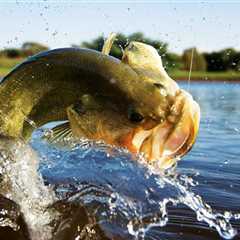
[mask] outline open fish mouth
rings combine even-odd
[[[176,97],[176,99],[170,110],[168,117],[164,121],[150,129],[144,129],[144,126],[134,130],[134,134],[132,134],[131,147],[134,151],[139,153],[142,152],[150,163],[157,163],[160,168],[166,169],[172,166],[179,158],[187,153],[192,147],[196,139],[199,127],[200,117],[200,109],[198,104],[193,100],[192,96],[185,91],[184,90],[180,90]]]

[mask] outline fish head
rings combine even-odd
[[[184,155],[191,149],[196,139],[199,130],[200,114],[200,108],[196,101],[195,102],[190,94],[183,90],[179,90],[175,97],[175,101],[171,106],[166,117],[159,120],[158,118],[153,118],[151,114],[150,116],[137,115],[137,120],[143,119],[128,132],[128,134],[122,137],[122,146],[126,147],[131,151],[137,153],[143,153],[149,164],[156,163],[160,167],[158,168],[166,169],[172,166]]]
[[[124,147],[134,154],[143,153],[149,164],[157,163],[159,167],[165,169],[171,167],[176,161],[180,157],[187,153],[191,148],[196,138],[199,125],[200,112],[198,104],[192,99],[191,95],[180,89],[174,103],[171,107],[170,112],[166,118],[161,120],[153,118],[151,115],[144,115],[137,110],[132,104],[123,101],[123,103],[114,101],[114,99],[106,97],[99,97],[87,95],[83,96],[81,101],[68,107],[67,112],[73,136],[78,137],[82,137],[94,140],[101,140],[108,144],[120,147]]]
[[[165,169],[171,167],[178,159],[189,151],[193,145],[196,139],[199,127],[200,117],[200,110],[199,106],[189,93],[180,88],[176,82],[170,78],[164,69],[161,58],[158,53],[153,47],[143,43],[137,42],[131,42],[128,47],[124,50],[122,61],[123,65],[130,67],[136,74],[136,79],[122,82],[118,84],[125,84],[119,98],[115,93],[108,96],[90,95],[86,94],[80,100],[78,104],[74,104],[67,109],[68,116],[73,134],[78,137],[84,137],[95,140],[102,140],[109,144],[126,148],[133,153],[143,153],[149,164],[157,164],[160,168]]]
[[[198,104],[189,93],[179,87],[175,81],[169,77],[162,64],[161,58],[156,49],[149,45],[139,42],[130,42],[128,47],[124,50],[122,61],[130,66],[138,74],[139,84],[145,87],[140,96],[136,94],[137,102],[135,102],[135,109],[142,115],[143,119],[142,123],[131,133],[130,143],[135,151],[144,153],[149,162],[158,162],[159,166],[163,168],[167,168],[173,165],[178,159],[189,151],[195,142],[199,128],[200,118],[200,108]],[[145,91],[147,88],[147,94]]]

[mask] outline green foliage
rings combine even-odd
[[[49,49],[48,47],[39,43],[33,42],[27,42],[23,44],[21,48],[11,48],[5,49],[1,51],[0,52],[0,57],[10,58],[14,58],[27,57],[38,53],[42,51],[45,51]]]
[[[240,71],[240,52],[238,52],[234,49],[232,48],[228,48],[217,52],[207,53],[204,54],[205,58],[207,62],[207,70],[210,71],[226,71],[231,70]]]
[[[189,71],[191,67],[191,63],[192,65],[192,71],[206,71],[207,67],[207,64],[205,59],[203,55],[198,52],[196,48],[189,48],[191,49],[187,49],[183,52],[182,61],[183,59],[184,69],[185,70]]]
[[[5,49],[0,52],[0,56],[2,57],[11,58],[16,58],[21,56],[21,50],[14,48],[8,48],[10,49]]]
[[[166,53],[165,62],[165,68],[169,71],[177,70],[178,69],[182,69],[183,67],[183,63],[181,58],[182,57],[174,53]]]
[[[239,71],[240,73],[240,52],[236,52],[234,55],[233,60],[231,66],[232,64],[232,68],[236,71]]]
[[[25,42],[22,46],[21,51],[22,49],[22,55],[25,56],[30,56],[36,54],[40,52],[45,51],[49,49],[48,47],[39,43],[33,42]]]
[[[135,32],[135,33],[128,35],[129,36],[119,33],[117,35],[116,40],[113,45],[110,54],[111,55],[115,57],[120,59],[122,58],[123,50],[131,41],[139,41],[150,45],[154,47],[162,58],[164,67],[168,69],[173,69],[179,67],[181,64],[181,60],[179,56],[175,54],[171,53],[167,53],[167,50],[168,44],[158,40],[153,40],[144,36],[144,34],[140,32]],[[101,36],[89,42],[83,42],[80,47],[83,47],[93,49],[99,51],[101,51],[104,43],[104,38]]]
[[[172,53],[168,51],[168,44],[159,40],[150,39],[140,32],[136,32],[129,35],[118,33],[115,41],[111,49],[110,55],[120,59],[122,58],[123,51],[126,47],[131,41],[138,41],[143,42],[152,46],[157,50],[159,54],[162,58],[163,64],[166,70],[171,72],[180,70],[184,70],[189,71],[191,62],[192,53],[192,49],[194,54],[193,59],[192,71],[199,71],[203,72],[207,70],[208,71],[217,71],[232,72],[236,71],[240,72],[240,52],[239,52],[232,48],[227,48],[222,50],[209,53],[200,54],[196,48],[189,49],[185,50],[182,56]],[[42,44],[35,42],[25,42],[21,48],[11,48],[0,51],[0,67],[7,68],[14,65],[15,60],[18,61],[24,58],[38,53],[49,49],[48,47]],[[102,35],[91,41],[86,41],[79,45],[72,45],[75,47],[83,47],[101,51],[104,43],[104,38]]]

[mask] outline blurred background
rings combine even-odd
[[[44,50],[62,47],[85,47],[100,50],[106,37],[112,32],[119,33],[111,54],[121,59],[122,50],[130,41],[135,40],[144,42],[154,46],[162,57],[165,67],[171,76],[178,80],[186,80],[189,76],[190,63],[193,58],[191,80],[221,80],[225,81],[240,80],[240,32],[238,26],[240,19],[238,1],[113,1],[64,1],[44,0],[40,1],[16,0],[1,0],[0,5],[1,14],[0,19],[2,29],[0,41],[0,76],[4,76],[13,67],[27,57]]]

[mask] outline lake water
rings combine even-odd
[[[39,138],[42,133],[41,129],[35,132],[31,145],[40,155],[40,171],[46,184],[50,184],[58,200],[53,207],[62,214],[51,222],[54,233],[53,239],[165,239],[199,240],[208,239],[240,239],[240,214],[240,91],[240,83],[227,84],[218,82],[207,83],[199,82],[192,82],[189,87],[187,83],[180,82],[181,86],[190,92],[200,105],[201,109],[201,122],[199,136],[192,150],[179,162],[176,172],[164,177],[153,173],[128,154],[114,150],[110,151],[102,146],[94,146],[84,143],[71,149],[60,149],[50,146]],[[87,230],[94,228],[93,233],[88,236],[86,228],[83,236],[84,211],[87,211],[92,221],[86,220]],[[11,239],[11,231],[1,227],[0,234],[1,239]],[[14,239],[28,239],[28,234],[19,233]],[[2,210],[9,206],[6,199],[2,202]],[[23,223],[16,222],[17,225],[23,226]],[[4,221],[0,220],[0,224]]]

